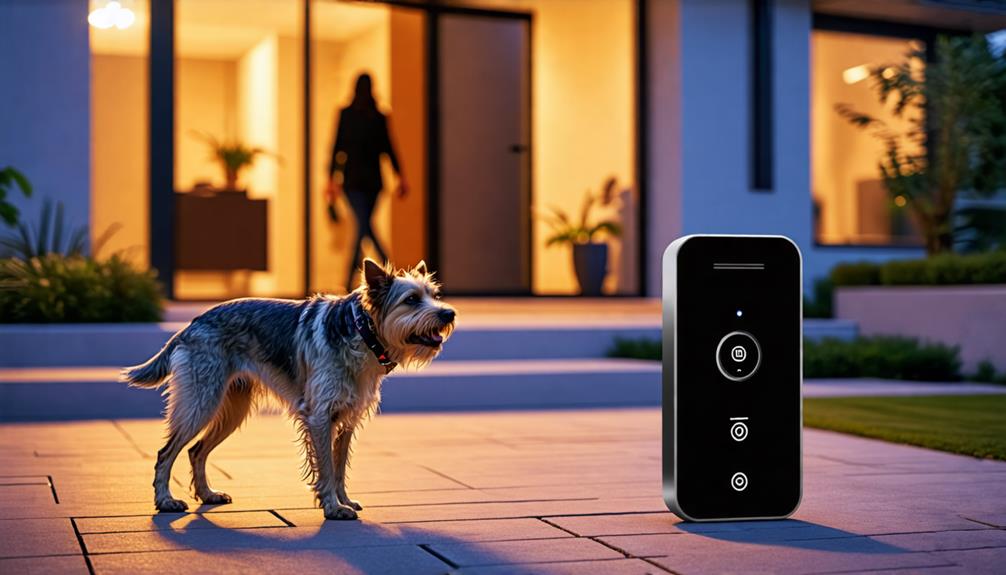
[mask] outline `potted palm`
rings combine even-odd
[[[195,131],[194,135],[206,142],[210,149],[213,158],[218,161],[224,172],[225,182],[225,189],[229,191],[238,191],[238,180],[242,170],[253,165],[258,156],[268,154],[268,150],[258,147],[250,147],[239,141],[222,141],[211,135]]]
[[[551,206],[543,218],[550,226],[554,232],[546,239],[546,246],[568,245],[572,247],[573,266],[581,294],[589,296],[601,295],[603,283],[608,271],[608,257],[609,247],[607,242],[599,239],[605,236],[618,237],[621,232],[621,225],[613,219],[591,220],[591,213],[595,206],[607,206],[612,203],[616,186],[616,178],[610,177],[605,182],[600,193],[596,194],[587,189],[582,202],[579,217],[575,219],[561,209]]]

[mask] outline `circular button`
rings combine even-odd
[[[760,346],[755,338],[747,332],[736,331],[728,334],[721,339],[716,351],[716,359],[719,370],[728,379],[739,382],[750,378],[760,366],[761,354]]]
[[[731,485],[734,490],[739,492],[743,491],[747,488],[748,484],[748,480],[747,475],[741,472],[738,472],[732,475],[731,481]]]
[[[735,441],[740,442],[746,439],[748,435],[748,427],[744,422],[738,421],[731,426],[730,432],[731,436]]]

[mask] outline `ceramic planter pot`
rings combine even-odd
[[[585,296],[597,296],[602,295],[602,285],[607,274],[608,252],[608,243],[573,244],[573,258],[574,268],[581,294]]]

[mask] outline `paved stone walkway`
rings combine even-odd
[[[361,522],[325,522],[299,478],[299,464],[291,425],[279,416],[258,416],[211,457],[211,482],[234,497],[232,505],[194,508],[191,514],[153,514],[151,499],[152,464],[162,436],[160,421],[140,420],[0,425],[0,573],[288,572],[293,573],[662,573],[761,572],[816,573],[887,571],[938,573],[1002,572],[1006,559],[1006,465],[813,430],[805,433],[805,493],[802,508],[791,521],[684,525],[664,510],[659,485],[659,412],[655,409],[380,415],[362,431],[350,479],[350,493],[365,505]],[[176,496],[186,493],[188,465],[181,457],[173,475]]]

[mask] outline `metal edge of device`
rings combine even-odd
[[[790,237],[779,235],[690,234],[676,239],[665,250],[662,262],[663,273],[662,300],[662,350],[663,354],[662,369],[663,400],[662,405],[662,472],[663,498],[667,509],[683,520],[693,522],[711,522],[785,519],[793,515],[801,506],[803,495],[803,280],[803,264],[802,253],[798,245]],[[709,519],[693,518],[682,510],[677,498],[676,486],[677,464],[676,432],[677,420],[677,364],[676,360],[677,340],[677,326],[675,313],[677,301],[677,255],[683,245],[691,239],[710,237],[745,238],[773,238],[784,239],[795,248],[798,258],[798,298],[800,309],[799,318],[799,418],[798,425],[799,469],[798,496],[794,507],[785,514],[774,516],[748,517],[728,517]],[[668,440],[672,455],[669,468],[666,459]],[[666,401],[669,394],[670,400],[671,422],[667,422],[668,407]],[[673,364],[669,374],[666,368],[668,360]],[[666,334],[671,334],[669,343]]]

